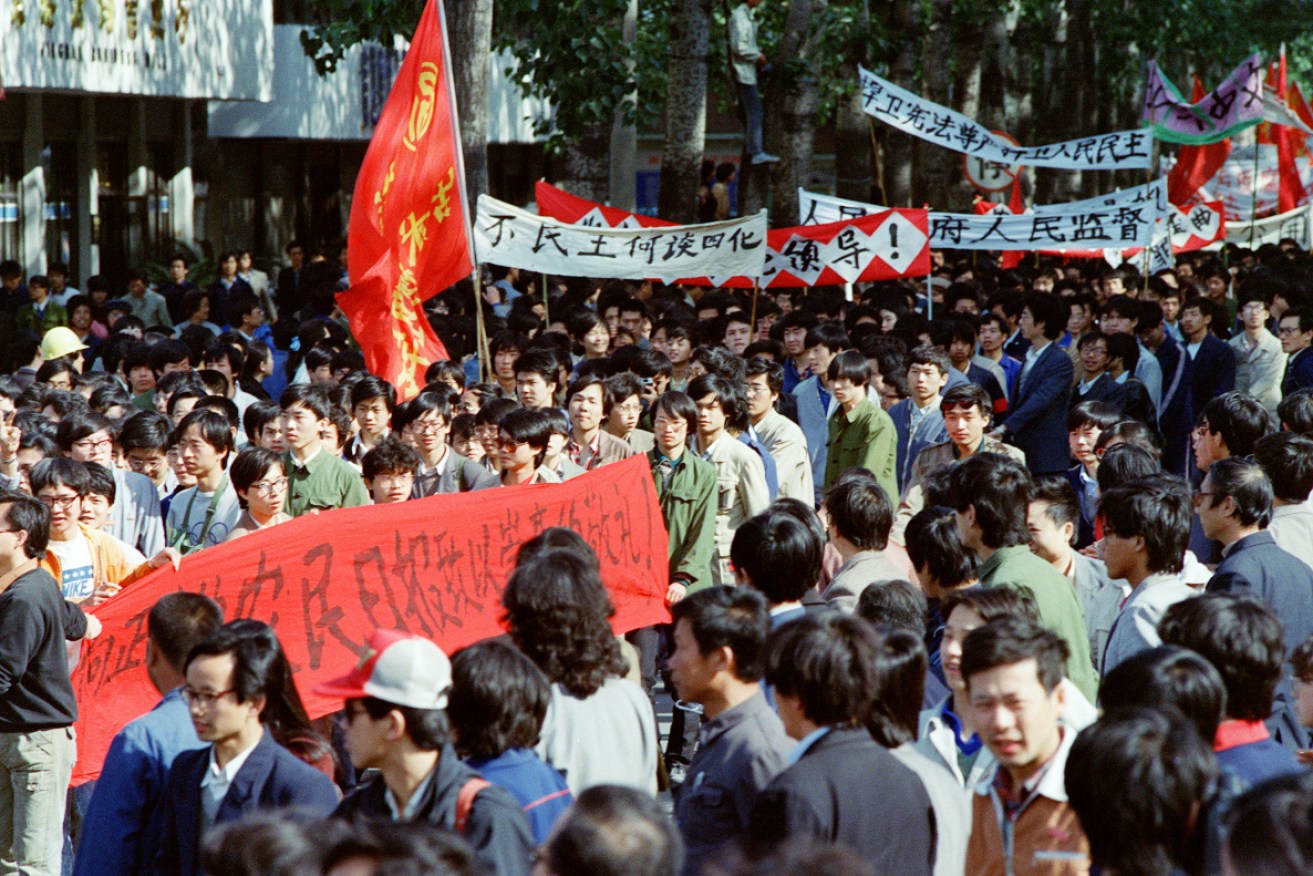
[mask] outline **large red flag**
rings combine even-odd
[[[421,303],[471,273],[473,267],[459,134],[441,0],[428,0],[405,58],[377,124],[356,183],[349,224],[348,259],[351,287],[337,298],[363,351],[369,370],[393,382],[403,400],[419,393],[428,363],[449,357],[424,315]]]
[[[1217,174],[1233,150],[1231,142],[1228,138],[1217,142],[1198,146],[1183,146],[1179,151],[1176,163],[1169,173],[1167,179],[1169,204],[1186,205],[1199,189]],[[1199,78],[1195,74],[1191,101],[1196,103],[1204,98],[1207,94]]]
[[[1294,132],[1287,126],[1274,123],[1265,123],[1259,126],[1257,138],[1260,144],[1275,144],[1277,149],[1279,180],[1278,214],[1293,210],[1306,200],[1306,193],[1295,162]],[[1278,63],[1268,70],[1268,85],[1283,103],[1287,100],[1287,71],[1285,50],[1283,45]]]

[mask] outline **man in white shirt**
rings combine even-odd
[[[1313,439],[1295,433],[1283,431],[1262,437],[1254,444],[1253,457],[1267,474],[1273,486],[1274,502],[1272,517],[1267,529],[1280,548],[1290,553],[1308,565],[1313,566],[1313,508],[1307,500],[1313,489]]]
[[[754,358],[747,362],[745,393],[752,428],[776,461],[779,498],[795,498],[812,506],[815,496],[813,474],[805,435],[797,424],[774,409],[783,389],[784,367],[768,359]]]
[[[757,44],[756,23],[752,12],[763,0],[746,0],[732,10],[729,25],[729,41],[734,77],[736,81],[740,106],[746,123],[746,136],[745,151],[754,165],[778,162],[779,158],[764,151],[762,135],[763,111],[759,88],[758,72],[769,70],[769,63]]]

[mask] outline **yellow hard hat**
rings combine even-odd
[[[55,327],[46,332],[41,343],[41,352],[43,360],[47,361],[88,349],[86,345],[81,342],[73,331],[66,327]]]

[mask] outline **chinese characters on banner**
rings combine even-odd
[[[751,217],[701,225],[628,228],[574,225],[534,214],[482,194],[479,199],[475,233],[476,250],[480,261],[550,274],[630,279],[667,278],[721,274],[757,276],[765,264],[767,222],[765,210]]]
[[[1165,179],[1096,198],[1040,207],[1033,213],[1015,215],[1001,211],[981,215],[929,212],[929,243],[932,248],[1008,251],[1123,248],[1148,245],[1151,240],[1155,221],[1167,211]],[[800,206],[804,226],[850,218],[861,210],[869,213],[888,209],[799,190]]]
[[[1145,131],[1125,131],[1093,136],[1037,147],[1019,147],[1000,139],[982,125],[960,113],[925,99],[860,67],[862,107],[866,113],[904,132],[953,151],[1008,165],[1021,164],[1029,166],[1089,170],[1124,169],[1148,169],[1151,161],[1152,137]]]
[[[763,289],[885,280],[930,273],[930,261],[927,211],[920,209],[879,209],[824,225],[769,230],[765,264],[759,274],[734,276],[722,273],[678,279],[686,285],[752,288],[755,280]],[[541,181],[536,185],[536,200],[541,214],[578,226],[610,228],[669,228],[675,226],[663,220],[610,208],[565,192]]]
[[[404,629],[432,639],[447,652],[504,632],[500,598],[521,543],[556,525],[575,529],[595,551],[615,612],[611,626],[618,633],[670,621],[664,597],[668,582],[667,537],[646,458],[639,456],[603,467],[561,484],[443,495],[391,505],[341,509],[303,518],[184,557],[180,571],[165,566],[93,610],[105,628],[99,638],[85,642],[72,680],[79,705],[76,784],[97,777],[113,735],[129,721],[150,710],[159,699],[145,671],[146,619],[152,605],[163,595],[180,590],[203,593],[218,601],[228,619],[254,618],[271,623],[280,637],[309,715],[314,719],[340,709],[341,701],[313,694],[313,686],[356,664],[370,634],[376,628]]]
[[[1227,138],[1258,123],[1263,118],[1263,62],[1260,54],[1256,53],[1240,65],[1215,89],[1200,100],[1192,102],[1186,100],[1171,81],[1164,76],[1155,61],[1150,61],[1142,118],[1157,139],[1167,142],[1195,145],[1213,143]]]
[[[1254,222],[1243,220],[1226,223],[1225,238],[1227,242],[1250,248],[1256,248],[1265,244],[1276,244],[1287,238],[1297,241],[1302,249],[1308,250],[1313,249],[1313,203],[1276,216],[1259,219]]]
[[[393,383],[401,400],[418,394],[428,362],[447,358],[446,351],[426,319],[421,303],[472,272],[459,136],[440,0],[428,0],[394,85],[382,111],[356,183],[350,216],[348,261],[351,287],[337,297],[363,352],[369,370]]]

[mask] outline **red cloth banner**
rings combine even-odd
[[[762,288],[796,287],[887,280],[930,273],[928,210],[898,208],[833,223],[769,230],[768,251],[763,277],[756,278]],[[675,223],[610,207],[570,194],[539,180],[534,190],[539,214],[568,223],[610,227],[671,227]],[[753,288],[754,277],[694,277],[678,281],[686,285]]]
[[[391,505],[342,509],[302,518],[184,558],[178,572],[167,567],[132,585],[93,611],[105,627],[99,638],[85,643],[73,680],[79,706],[77,784],[97,777],[113,736],[126,723],[150,710],[159,698],[144,670],[148,611],[162,595],[180,590],[203,593],[220,602],[227,619],[257,618],[274,626],[293,666],[297,685],[310,715],[317,718],[341,708],[340,701],[312,694],[313,685],[343,673],[357,662],[375,628],[398,628],[429,637],[448,653],[476,641],[502,634],[500,597],[520,545],[551,526],[576,529],[595,550],[616,612],[612,622],[617,633],[670,621],[664,598],[668,583],[667,537],[646,458],[640,456],[606,466],[559,485],[539,485],[438,496]]]
[[[419,393],[427,364],[449,356],[424,316],[421,303],[472,272],[471,247],[457,119],[440,0],[428,0],[398,75],[378,121],[355,185],[349,224],[348,259],[351,288],[337,296],[371,372],[392,382],[403,401]]]

